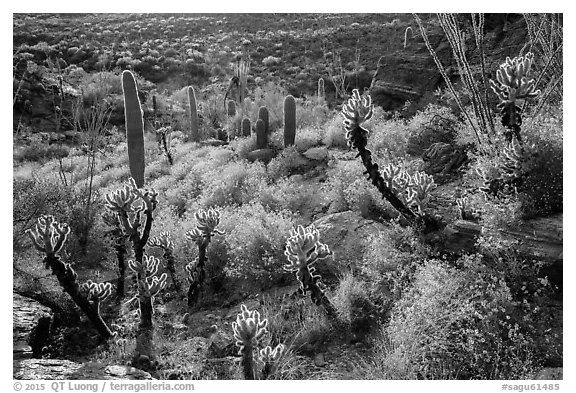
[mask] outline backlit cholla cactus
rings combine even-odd
[[[296,273],[296,277],[300,284],[301,290],[304,295],[309,291],[313,303],[324,308],[329,317],[336,317],[336,310],[319,285],[321,277],[315,273],[316,269],[313,265],[318,261],[326,258],[332,255],[328,245],[324,244],[319,241],[319,232],[313,225],[307,228],[300,226],[291,230],[291,236],[287,239],[285,254],[289,263],[284,266],[284,270]]]
[[[126,265],[125,260],[125,256],[127,252],[126,245],[126,236],[123,232],[122,227],[117,214],[111,211],[107,211],[103,213],[102,218],[105,224],[107,224],[110,228],[106,235],[111,236],[114,243],[114,247],[118,263],[118,275],[116,295],[120,298],[124,296],[124,286]]]
[[[348,146],[352,148],[357,148],[357,142],[353,132],[356,128],[360,127],[362,123],[370,119],[373,114],[373,105],[371,102],[371,97],[368,95],[361,97],[358,90],[354,88],[352,97],[348,101],[343,107],[341,113],[344,118],[344,124],[347,131],[346,136]],[[366,139],[369,130],[361,129],[363,135]]]
[[[361,158],[363,164],[366,169],[364,173],[368,176],[368,180],[375,186],[383,197],[411,223],[417,223],[419,217],[402,201],[390,187],[392,184],[386,180],[380,172],[378,164],[375,164],[372,159],[372,153],[367,147],[369,131],[365,129],[361,126],[363,122],[370,119],[373,113],[373,106],[369,95],[361,97],[358,90],[355,89],[350,99],[344,105],[341,113],[344,118],[344,123],[346,131],[346,137],[348,146],[358,151],[357,157]],[[388,178],[393,179],[394,175]],[[399,177],[397,181],[402,181]]]
[[[512,140],[510,144],[504,148],[502,160],[490,173],[480,168],[476,169],[477,174],[482,178],[483,184],[479,189],[487,196],[492,196],[497,198],[507,194],[517,192],[518,187],[520,187],[524,178],[523,162],[524,158],[523,151],[519,141]]]
[[[166,284],[166,272],[160,276],[156,276],[159,261],[152,257],[148,258],[143,252],[148,242],[153,221],[153,213],[158,203],[157,199],[158,193],[153,189],[139,189],[134,180],[130,177],[129,184],[122,189],[117,190],[106,195],[106,207],[116,214],[124,232],[129,237],[134,253],[134,260],[127,261],[129,268],[136,273],[138,291],[137,298],[139,306],[140,320],[135,352],[132,364],[138,366],[143,362],[148,362],[154,358],[153,334],[154,328],[152,319],[153,311],[153,298]]]
[[[94,304],[98,311],[100,311],[100,306],[101,302],[108,298],[112,292],[112,283],[98,283],[88,280],[80,286],[81,291],[85,293],[89,301],[90,301]]]
[[[144,255],[142,263],[132,260],[128,260],[128,266],[138,277],[138,298],[139,302],[148,298],[153,299],[161,290],[165,288],[167,279],[167,275],[165,272],[158,276],[158,271],[160,260],[152,256]]]
[[[433,177],[422,172],[416,172],[412,176],[403,168],[390,162],[382,171],[382,176],[387,187],[407,206],[418,214],[423,214],[423,209],[429,198],[430,192],[437,186],[434,182]]]
[[[267,319],[261,319],[259,312],[255,310],[251,312],[245,305],[241,305],[241,312],[237,316],[236,321],[232,323],[233,334],[236,341],[235,343],[239,348],[239,352],[242,356],[242,366],[245,379],[250,380],[255,379],[255,371],[253,354],[257,346],[260,339],[267,331]]]
[[[198,258],[196,262],[192,262],[186,265],[185,268],[188,274],[188,280],[190,284],[188,292],[188,305],[190,309],[195,305],[199,298],[200,292],[205,276],[205,265],[207,260],[206,251],[213,235],[223,235],[225,233],[215,228],[220,224],[220,212],[211,208],[206,211],[201,209],[194,214],[197,221],[197,226],[192,230],[186,232],[186,238],[198,246]]]
[[[58,223],[52,215],[43,215],[37,219],[37,223],[34,229],[30,229],[26,231],[38,251],[45,253],[48,255],[56,255],[62,248],[70,231],[70,227],[65,223]]]
[[[56,276],[60,284],[64,290],[87,316],[104,339],[111,338],[113,334],[100,315],[98,304],[94,301],[98,299],[107,297],[112,288],[107,285],[103,287],[98,286],[93,293],[94,297],[89,298],[90,293],[85,293],[77,281],[78,276],[71,264],[63,262],[58,254],[62,249],[70,232],[69,226],[65,223],[59,223],[52,215],[42,215],[38,219],[34,228],[26,231],[36,249],[45,254],[44,261],[45,267],[51,269],[52,274]],[[96,292],[100,287],[102,291]]]
[[[167,264],[166,267],[170,274],[175,288],[178,293],[180,293],[180,284],[177,278],[175,265],[174,248],[174,243],[171,239],[169,232],[161,232],[160,235],[152,238],[148,242],[148,246],[160,248],[163,250],[165,259]]]
[[[279,344],[274,348],[270,347],[272,346],[267,346],[259,351],[260,359],[264,366],[262,373],[262,379],[267,379],[273,374],[275,366],[281,357],[284,352],[285,348],[284,344]]]
[[[522,110],[518,104],[518,100],[527,100],[535,98],[540,94],[540,90],[536,90],[536,81],[529,77],[531,65],[534,57],[532,53],[528,52],[525,56],[518,56],[511,59],[508,57],[505,63],[501,64],[496,73],[496,81],[490,80],[491,88],[498,97],[501,102],[496,106],[500,111],[502,118],[502,123],[507,129],[505,136],[510,144],[514,135],[518,141],[521,141],[520,131],[522,122],[521,114]]]
[[[152,213],[155,209],[157,204],[157,197],[158,193],[153,189],[139,189],[136,184],[133,178],[129,178],[129,184],[122,188],[105,195],[105,206],[113,212],[117,213],[119,220],[122,225],[125,232],[130,238],[136,248],[143,248],[147,242],[152,221]],[[146,224],[142,232],[142,237],[140,236],[139,229],[141,227],[142,213],[146,215]],[[139,205],[134,204],[139,199],[143,202]],[[133,215],[133,219],[128,215]]]

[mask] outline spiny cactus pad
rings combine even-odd
[[[258,341],[267,331],[266,327],[268,322],[267,319],[261,319],[259,312],[255,310],[251,312],[243,303],[241,306],[241,313],[237,315],[236,321],[232,323],[234,337],[236,341],[236,345],[240,348],[239,353],[241,354],[245,348],[253,348],[257,345]]]

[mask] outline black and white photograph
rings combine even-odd
[[[201,381],[253,380],[257,389],[262,381],[329,380],[378,381],[379,392],[387,389],[386,381],[505,381],[482,391],[562,390],[564,360],[563,265],[563,103],[564,13],[527,12],[520,2],[515,13],[333,12],[265,12],[174,13],[80,12],[12,12],[13,113],[12,164],[12,282],[13,347],[12,374],[14,390],[92,391],[90,381],[105,381],[104,390],[214,390]]]

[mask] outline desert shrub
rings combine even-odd
[[[392,210],[382,198],[377,189],[369,182],[364,177],[363,173],[365,170],[358,159],[353,161],[346,161],[340,164],[329,172],[329,177],[327,187],[327,192],[331,199],[338,202],[341,206],[341,211],[348,210],[359,211],[364,218],[378,218],[381,216],[389,217]]]
[[[256,136],[254,132],[250,137],[242,138],[237,138],[231,141],[229,145],[234,151],[239,159],[246,159],[248,155],[251,151],[256,150]]]
[[[266,211],[260,203],[250,203],[234,208],[225,208],[222,212],[221,227],[226,233],[225,242],[229,257],[225,270],[228,276],[243,280],[242,284],[249,288],[255,289],[276,285],[290,278],[282,268],[287,262],[284,253],[285,242],[293,225],[291,215],[284,211]]]
[[[304,152],[309,149],[316,146],[321,145],[323,137],[323,133],[320,128],[310,127],[305,127],[303,128],[297,129],[296,134],[295,141],[295,145],[298,151]]]
[[[324,127],[325,129],[323,141],[322,140],[323,144],[329,147],[336,148],[340,148],[347,149],[348,147],[345,135],[346,135],[341,116],[334,116],[331,120],[327,121]]]
[[[370,133],[368,140],[368,147],[374,153],[382,154],[387,153],[387,155],[400,157],[406,155],[407,144],[410,133],[410,128],[402,119],[396,118],[389,119],[389,115],[379,107],[374,109],[374,115],[366,122],[365,127]]]
[[[13,158],[16,162],[20,163],[28,161],[31,162],[45,162],[49,160],[67,157],[70,149],[66,145],[60,144],[49,144],[46,142],[32,142],[32,143],[15,151]]]
[[[400,378],[449,379],[506,379],[527,378],[537,365],[533,348],[533,340],[522,321],[523,314],[518,312],[518,304],[513,301],[510,291],[503,278],[496,272],[482,269],[482,263],[476,258],[469,258],[464,262],[465,268],[458,269],[438,260],[428,260],[416,271],[411,287],[394,306],[389,325],[383,328],[383,337],[374,360],[383,372]]]
[[[423,244],[416,231],[411,227],[403,227],[396,222],[392,222],[386,230],[373,235],[368,239],[362,260],[359,266],[360,274],[367,284],[374,298],[389,299],[395,300],[399,299],[412,280],[415,270],[430,252]]]
[[[283,178],[298,172],[306,162],[299,152],[296,146],[291,146],[281,151],[277,156],[272,159],[268,165],[268,177],[272,180]]]
[[[331,112],[328,107],[324,102],[313,99],[302,100],[297,98],[296,115],[296,124],[297,128],[305,128],[312,127],[310,128],[322,127],[331,118],[335,116],[334,112]]]
[[[266,181],[265,167],[260,163],[250,163],[242,162],[231,162],[217,169],[203,174],[203,179],[204,185],[200,201],[201,205],[207,208],[209,207],[235,205],[240,205],[248,202],[254,199],[260,183]]]

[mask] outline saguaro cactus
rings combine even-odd
[[[262,120],[264,124],[264,129],[266,134],[270,134],[269,123],[269,113],[268,109],[264,106],[263,106],[259,108],[258,115],[258,119]]]
[[[268,322],[267,319],[261,319],[259,312],[255,310],[251,312],[243,303],[241,306],[241,313],[237,315],[236,321],[232,323],[233,332],[236,344],[239,348],[239,352],[242,356],[242,368],[244,376],[246,380],[255,380],[254,352],[257,347],[260,338],[267,332],[266,327]]]
[[[300,226],[296,229],[292,229],[290,238],[287,240],[285,254],[290,262],[284,266],[285,271],[296,272],[296,277],[300,284],[301,292],[305,295],[308,291],[314,304],[323,307],[329,317],[334,319],[338,315],[335,308],[319,285],[320,276],[316,274],[314,265],[317,261],[325,259],[332,254],[328,246],[319,241],[319,232],[313,225],[307,228]]]
[[[236,115],[236,105],[235,101],[231,100],[230,99],[227,103],[227,111],[228,117],[232,118],[233,117]]]
[[[194,88],[190,85],[187,90],[188,99],[189,103],[190,119],[190,136],[191,140],[197,142],[200,140],[199,129],[199,125],[196,100]]]
[[[246,118],[245,117],[242,121],[242,136],[247,137],[251,136],[251,124],[250,119]]]
[[[284,101],[284,146],[286,147],[294,145],[295,141],[296,131],[296,105],[294,97],[292,95],[288,95]]]
[[[323,78],[321,76],[318,80],[318,89],[317,94],[319,98],[325,98],[325,83]]]
[[[144,184],[145,156],[144,153],[144,127],[143,114],[138,94],[136,81],[133,75],[130,71],[126,70],[122,72],[122,87],[124,99],[125,117],[125,122],[127,141],[129,162],[130,172],[136,183],[137,187],[141,188]]]
[[[46,269],[52,269],[52,274],[56,276],[60,284],[90,320],[101,336],[105,339],[112,337],[113,333],[101,317],[99,306],[100,302],[109,296],[111,292],[111,284],[95,284],[95,286],[90,286],[91,280],[87,285],[80,286],[77,281],[78,277],[72,266],[68,263],[63,262],[58,254],[64,245],[70,230],[67,224],[57,222],[53,216],[48,215],[44,215],[38,218],[35,228],[26,231],[36,249],[45,254],[44,261]]]
[[[262,119],[258,119],[255,126],[256,130],[256,145],[257,149],[263,149],[267,148],[268,142],[268,136],[265,129],[265,124],[263,120]]]

